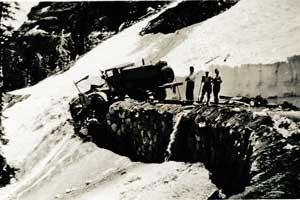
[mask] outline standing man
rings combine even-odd
[[[209,73],[207,70],[205,73],[205,77],[204,75],[202,78],[200,87],[200,89],[203,82],[202,94],[201,95],[200,102],[201,104],[206,93],[207,95],[207,100],[206,105],[209,105],[211,92],[212,90],[212,77],[208,76],[209,74]]]
[[[186,79],[184,80],[187,81],[186,88],[186,99],[190,101],[193,101],[194,99],[194,92],[193,94],[195,84],[195,80],[196,76],[194,72],[194,67],[192,66],[190,66],[190,73]]]
[[[219,70],[217,69],[215,69],[215,78],[213,80],[213,88],[214,100],[215,104],[218,104],[219,102],[219,95],[218,97],[220,90],[220,86],[222,82],[222,80],[220,76],[219,75]]]

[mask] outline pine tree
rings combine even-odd
[[[4,51],[7,45],[7,41],[8,41],[11,35],[12,27],[9,26],[5,24],[5,20],[6,21],[13,18],[14,11],[13,10],[18,8],[18,4],[17,3],[7,2],[0,2],[0,140],[1,142],[5,141],[3,138],[4,133],[4,129],[2,125],[2,108],[3,104],[2,99],[4,91],[3,76],[3,72],[4,60],[5,54],[4,56]],[[15,175],[15,170],[9,166],[7,165],[6,160],[0,153],[0,187],[4,186],[10,182],[10,178]]]
[[[4,57],[4,51],[6,47],[8,41],[11,35],[13,28],[5,23],[8,20],[15,19],[13,18],[14,10],[18,8],[18,4],[13,2],[0,2],[0,126],[1,130],[0,135],[0,139],[3,135],[2,120],[2,98],[4,90],[4,85],[3,81],[4,77],[3,75]]]
[[[72,12],[68,20],[71,25],[69,29],[72,35],[75,45],[75,55],[81,55],[85,53],[86,51],[85,47],[87,38],[88,37],[90,26],[89,28],[90,21],[89,23],[90,18],[89,11],[91,10],[95,10],[98,8],[94,7],[93,9],[93,5],[89,2],[82,2],[71,5]]]
[[[67,70],[67,67],[71,61],[70,56],[70,52],[71,51],[67,50],[68,42],[68,38],[70,38],[71,33],[66,34],[64,29],[63,28],[61,32],[57,37],[58,39],[58,43],[56,47],[57,56],[56,67],[59,70]]]

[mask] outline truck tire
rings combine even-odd
[[[167,94],[165,89],[159,89],[155,91],[154,90],[153,95],[154,99],[159,100],[161,101],[166,99]]]

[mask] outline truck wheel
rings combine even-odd
[[[165,100],[165,99],[167,95],[166,90],[164,89],[160,89],[156,91],[153,93],[153,95],[154,99],[161,100]]]

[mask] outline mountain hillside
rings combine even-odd
[[[200,23],[192,25],[169,34],[147,34],[141,37],[138,33],[150,23],[143,21],[138,25],[123,31],[86,54],[67,74],[73,74],[79,79],[81,75],[79,71],[84,70],[88,73],[95,75],[102,69],[126,62],[135,62],[140,64],[143,57],[146,62],[155,62],[160,59],[166,60],[175,71],[177,76],[185,76],[188,72],[188,67],[193,64],[197,70],[212,70],[216,66],[222,68],[221,75],[224,79],[222,95],[248,95],[255,96],[259,94],[263,96],[274,96],[299,95],[297,74],[299,73],[299,68],[293,67],[299,63],[293,56],[299,54],[300,48],[297,42],[299,37],[299,2],[286,0],[282,1],[276,0],[256,1],[241,1],[225,12]],[[252,74],[245,80],[239,80],[238,77],[244,77],[244,74]],[[251,90],[243,90],[250,86]],[[240,72],[234,67],[240,67]],[[233,81],[232,76],[238,78]],[[235,84],[241,85],[238,89]],[[83,66],[89,66],[79,70]],[[255,74],[261,70],[260,74]],[[290,85],[284,84],[290,82]]]
[[[300,2],[287,0],[241,0],[233,7],[221,14],[207,20],[168,34],[163,33],[140,35],[141,30],[162,13],[168,9],[176,6],[177,2],[173,3],[159,13],[149,17],[135,24],[100,44],[74,63],[74,66],[64,73],[52,76],[31,87],[11,92],[16,97],[23,96],[22,100],[7,108],[3,114],[6,118],[3,123],[9,144],[2,146],[3,154],[10,165],[20,169],[15,180],[8,186],[0,189],[0,199],[97,199],[95,195],[102,195],[106,199],[130,199],[135,197],[139,199],[201,199],[206,198],[215,190],[215,186],[209,181],[208,173],[202,165],[172,162],[168,162],[161,164],[148,164],[131,162],[128,158],[122,157],[104,149],[97,148],[92,142],[83,143],[73,135],[73,128],[69,121],[71,117],[68,110],[71,99],[77,95],[77,90],[72,83],[87,75],[101,75],[99,71],[122,63],[133,62],[140,64],[143,57],[147,63],[155,62],[160,59],[166,60],[179,78],[188,74],[188,67],[193,64],[197,70],[211,70],[218,66],[224,81],[221,94],[237,95],[241,94],[245,95],[263,93],[268,90],[268,96],[277,95],[284,95],[283,86],[292,90],[293,94],[299,95],[299,80],[294,78],[299,76],[299,59],[291,56],[300,54],[299,36],[300,32]],[[83,91],[88,89],[89,85],[84,83],[79,86]],[[273,78],[277,67],[278,78],[275,82]],[[265,75],[255,79],[251,80],[255,74]],[[234,76],[240,77],[235,82],[229,79]]]
[[[4,89],[10,91],[35,84],[47,77],[56,73],[67,70],[79,57],[93,48],[98,44],[144,18],[161,10],[163,6],[169,3],[168,1],[100,1],[83,2],[37,2],[35,6],[32,4],[25,5],[32,7],[28,15],[28,19],[24,21],[23,25],[16,30],[10,30],[8,39],[5,45],[5,50],[3,54],[4,76]],[[10,13],[17,19],[11,21],[20,23],[19,11]],[[23,8],[25,4],[21,4]]]

